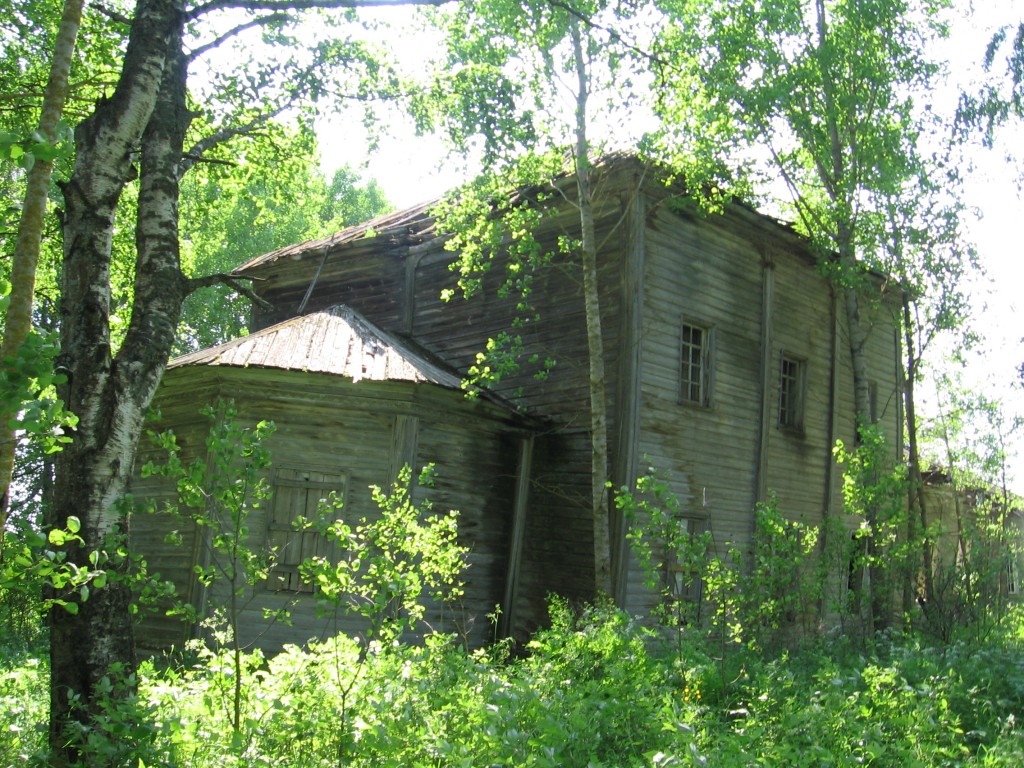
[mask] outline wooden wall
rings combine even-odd
[[[497,383],[492,390],[544,422],[537,442],[522,558],[519,567],[519,598],[515,608],[515,635],[522,637],[546,620],[546,597],[553,592],[581,601],[593,597],[593,537],[590,495],[590,412],[585,318],[579,265],[572,258],[556,257],[552,264],[537,271],[530,299],[540,318],[514,330],[524,337],[523,369]],[[441,289],[455,287],[456,276],[449,267],[454,257],[438,247],[434,252],[420,251],[415,257],[411,336],[462,372],[472,364],[488,339],[514,327],[516,297],[501,298],[497,295],[508,263],[499,258],[493,265],[479,296],[440,301]],[[623,204],[618,189],[613,188],[598,202],[597,213],[603,329],[606,355],[609,434],[616,434],[617,366],[623,238]],[[537,238],[553,252],[557,236],[578,230],[578,212],[571,208],[546,221]],[[542,380],[535,377],[541,366],[529,360],[533,356],[556,361],[553,369]]]
[[[378,514],[368,489],[372,484],[388,488],[399,465],[410,458],[415,472],[427,462],[436,462],[437,482],[434,489],[415,488],[416,499],[430,498],[436,511],[460,511],[460,542],[470,548],[466,595],[455,608],[434,606],[428,618],[432,626],[465,633],[468,641],[479,646],[492,636],[483,618],[503,598],[515,477],[516,436],[500,411],[431,385],[363,381],[357,384],[327,375],[256,369],[183,368],[170,371],[158,396],[163,416],[156,428],[174,428],[189,459],[200,453],[209,424],[196,413],[208,399],[233,397],[244,423],[268,418],[278,427],[268,442],[276,466],[343,474],[346,480],[345,517],[356,518]],[[315,610],[316,595],[276,592],[260,585],[248,592],[243,609],[242,641],[270,650],[340,631],[358,633],[361,623],[344,616],[318,617]],[[188,532],[184,548],[174,548],[163,542],[173,522],[162,516],[138,515],[132,522],[132,538],[156,571],[178,583],[180,590],[198,599],[200,590],[187,575],[197,556],[190,524],[175,526]],[[164,617],[148,617],[140,629],[139,642],[142,647],[164,647],[182,642],[190,631]],[[133,490],[137,497],[151,493],[168,496],[168,489],[155,480],[138,480]],[[268,523],[265,510],[254,514],[249,525],[257,541],[264,542]],[[294,626],[267,622],[263,612],[288,607]],[[213,586],[206,597],[207,610],[228,598],[224,586]],[[154,452],[143,451],[141,462]]]
[[[795,234],[748,209],[735,208],[726,216],[696,217],[677,212],[664,202],[669,192],[652,181],[638,192],[646,172],[635,162],[612,167],[600,181],[596,207],[613,483],[628,484],[648,465],[666,474],[686,513],[710,528],[720,548],[750,540],[754,505],[772,490],[786,514],[814,522],[841,502],[840,477],[832,464],[831,447],[836,437],[852,440],[852,382],[843,308],[835,305],[831,289]],[[541,318],[515,330],[523,336],[527,355],[557,360],[547,379],[533,378],[539,366],[528,363],[493,387],[495,392],[545,423],[537,433],[515,624],[522,633],[543,620],[545,595],[552,590],[580,600],[592,597],[593,543],[590,516],[590,426],[585,323],[579,269],[572,259],[560,258],[537,274],[531,299]],[[408,335],[463,373],[490,338],[512,327],[516,298],[497,298],[506,263],[497,259],[478,297],[441,302],[441,290],[456,287],[451,255],[419,225],[403,243],[400,236],[351,240],[329,255],[309,302],[309,309],[347,302],[383,328]],[[883,303],[870,313],[869,359],[876,382],[879,417],[900,456],[898,345],[890,312]],[[684,319],[714,328],[713,400],[707,409],[679,402],[680,324]],[[309,251],[302,261],[287,261],[262,270],[257,290],[277,306],[273,319],[282,319],[301,300],[323,254]],[[806,361],[806,402],[803,429],[796,432],[777,425],[778,363],[783,350]],[[650,603],[622,537],[622,521],[612,520],[617,537],[618,598],[632,611]],[[560,234],[578,234],[578,211],[569,204],[544,224],[538,239],[550,246]]]
[[[790,237],[776,236],[734,214],[697,219],[648,200],[641,320],[638,455],[665,478],[681,505],[681,513],[712,533],[718,552],[750,542],[755,505],[774,493],[781,509],[789,518],[819,525],[827,508],[841,512],[841,477],[830,454],[836,437],[853,443],[852,372],[843,306],[835,304],[831,287],[810,258]],[[869,364],[877,391],[879,422],[891,439],[893,459],[901,455],[898,344],[890,308],[881,303],[865,315],[872,327],[868,343]],[[705,407],[680,401],[680,327],[683,320],[713,329],[711,405]],[[779,366],[783,352],[805,361],[805,379],[803,428],[796,430],[778,424]],[[630,610],[644,610],[654,602],[633,559],[628,556],[622,599]]]

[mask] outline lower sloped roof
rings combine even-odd
[[[259,367],[324,373],[347,377],[356,382],[364,379],[374,381],[402,381],[431,383],[452,389],[461,389],[461,379],[457,373],[407,342],[375,325],[350,307],[339,305],[324,310],[293,318],[237,339],[176,358],[168,364],[169,369],[193,366]]]

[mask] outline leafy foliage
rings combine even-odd
[[[827,575],[818,556],[822,536],[818,527],[788,519],[780,510],[775,495],[754,510],[754,529],[749,551],[717,541],[713,527],[701,530],[703,526],[680,515],[679,501],[654,470],[637,480],[636,489],[621,488],[614,499],[629,523],[628,539],[645,577],[645,585],[660,597],[652,612],[675,633],[680,654],[684,650],[683,633],[694,630],[709,630],[709,636],[725,643],[742,644],[752,649],[780,647],[793,637],[803,623],[816,624]]]
[[[341,514],[341,502],[335,497],[322,501],[321,518],[330,521],[323,530],[328,540],[336,543],[342,554],[337,560],[319,557],[306,561],[301,568],[302,576],[316,587],[322,611],[332,611],[340,609],[367,619],[366,641],[385,647],[395,643],[424,620],[426,610],[425,597],[443,605],[463,595],[461,576],[466,567],[467,548],[458,544],[458,513],[433,514],[429,501],[414,505],[411,495],[412,483],[411,469],[405,466],[388,493],[376,486],[369,489],[380,514],[374,520],[364,516],[354,523],[346,521]],[[419,485],[428,487],[432,484],[433,466],[427,466],[419,476]]]
[[[57,397],[55,386],[65,380],[65,375],[54,370],[54,359],[58,350],[56,334],[33,329],[14,357],[6,361],[0,370],[0,397],[3,403],[3,412],[15,414],[11,424],[15,430],[24,430],[47,453],[55,452],[70,441],[70,433],[77,422],[74,415],[65,410],[63,402]],[[0,280],[0,313],[8,300],[9,284]]]
[[[220,697],[234,675],[228,656],[205,651],[185,665],[150,661],[141,667],[138,698],[114,699],[101,724],[87,736],[86,758],[140,761],[147,766],[187,765],[205,768],[231,763],[302,768],[342,762],[352,766],[468,766],[472,765],[589,766],[854,766],[866,764],[898,768],[910,765],[1017,766],[1024,755],[1024,734],[1017,716],[1024,705],[1024,668],[1020,656],[1021,612],[1007,624],[1014,630],[987,640],[932,647],[911,636],[885,635],[859,650],[837,637],[825,645],[775,657],[743,651],[726,690],[720,686],[715,647],[690,636],[683,654],[665,653],[655,636],[634,619],[607,605],[576,611],[558,600],[551,603],[551,627],[535,634],[523,658],[510,658],[499,650],[470,653],[442,637],[369,655],[361,665],[359,643],[343,636],[302,649],[291,647],[272,659],[246,654],[245,738],[234,738]],[[10,765],[40,758],[44,734],[37,727],[45,703],[46,662],[23,653],[0,656],[0,754]],[[347,697],[352,730],[339,736],[338,715],[342,696]]]
[[[232,732],[231,756],[246,759],[266,711],[259,713],[264,701],[252,692],[264,660],[260,652],[247,653],[241,634],[241,613],[259,586],[268,580],[279,553],[252,530],[253,516],[270,506],[271,488],[266,477],[271,455],[266,443],[274,431],[273,423],[261,421],[249,428],[240,423],[238,409],[229,401],[205,407],[203,414],[212,422],[203,453],[186,463],[173,432],[152,435],[167,457],[144,466],[143,476],[159,475],[174,481],[177,496],[160,509],[166,513],[184,516],[208,535],[209,566],[195,565],[195,573],[206,587],[216,584],[224,588],[210,590],[210,617],[198,616],[196,607],[179,601],[169,611],[208,628],[213,649],[200,645],[197,652],[211,674],[209,683],[223,706]],[[361,617],[365,625],[358,651],[352,659],[341,641],[333,643],[333,679],[337,687],[335,742],[342,755],[349,750],[353,725],[348,712],[348,697],[369,656],[389,656],[425,619],[428,601],[444,605],[461,595],[466,548],[458,544],[458,513],[434,514],[428,501],[413,503],[411,470],[405,467],[388,493],[376,486],[370,489],[379,514],[354,521],[345,520],[342,500],[333,494],[320,501],[317,518],[293,520],[296,530],[315,529],[334,545],[330,556],[312,556],[299,565],[299,574],[315,591],[319,610],[326,615],[341,612]],[[423,488],[432,485],[433,467],[425,467],[418,480]],[[286,607],[267,617],[269,621],[290,621]]]
[[[529,338],[532,327],[543,320],[531,302],[535,279],[558,257],[576,254],[578,242],[566,236],[555,242],[542,242],[537,238],[538,229],[558,211],[553,202],[559,193],[552,182],[565,172],[564,160],[559,153],[530,153],[509,164],[500,175],[485,175],[444,198],[433,210],[442,227],[453,234],[445,243],[445,248],[457,254],[450,268],[458,273],[457,290],[446,289],[441,296],[448,302],[459,295],[467,300],[487,289],[515,304],[515,314],[512,326],[489,339],[468,371],[464,385],[469,390],[490,387],[525,371],[537,378],[545,378],[556,363],[555,359],[531,348]],[[501,265],[503,273],[499,274],[496,265]]]
[[[271,121],[256,139],[241,141],[229,164],[212,163],[194,166],[181,183],[182,268],[192,277],[229,272],[249,259],[287,245],[322,236],[379,215],[389,207],[379,186],[373,181],[363,182],[357,173],[346,167],[338,169],[331,180],[325,179],[319,168],[319,151],[316,137],[308,130]],[[249,313],[249,300],[222,287],[194,293],[185,300],[176,349],[180,354],[243,334]]]
[[[671,17],[659,44],[666,67],[660,108],[669,131],[665,148],[670,154],[681,152],[704,158],[729,158],[732,178],[742,178],[757,166],[749,148],[764,146],[773,175],[780,174],[790,189],[799,220],[810,236],[844,255],[850,236],[864,258],[870,258],[870,236],[861,217],[919,171],[912,93],[926,84],[937,68],[922,56],[921,38],[942,33],[941,2],[804,2],[794,0],[760,4],[739,0],[721,3],[666,0],[661,5]],[[702,122],[710,130],[690,131],[694,121]]]
[[[1018,571],[1022,549],[1016,517],[1020,502],[1008,489],[1008,445],[1022,424],[1021,418],[1009,412],[1006,405],[985,395],[966,390],[953,374],[940,377],[937,417],[923,426],[929,460],[945,469],[937,488],[947,490],[946,501],[936,493],[937,512],[930,536],[938,543],[932,600],[925,607],[926,626],[946,641],[965,631],[982,637],[1003,620],[1003,598]]]
[[[1024,21],[1014,28],[1012,23],[999,28],[990,41],[984,54],[984,66],[991,74],[991,78],[977,94],[962,94],[957,117],[959,128],[980,129],[983,133],[986,143],[991,146],[998,128],[1013,119],[1020,119],[1024,114]]]
[[[909,540],[903,535],[907,524],[906,493],[906,469],[904,465],[894,463],[888,451],[884,435],[874,426],[860,428],[860,441],[850,449],[838,440],[833,452],[836,461],[843,469],[843,484],[844,514],[851,516],[853,531],[853,551],[849,566],[851,582],[843,612],[848,616],[859,616],[866,621],[868,633],[877,622],[884,624],[896,609],[893,600],[899,585],[910,583],[915,565],[918,542]]]
[[[166,462],[149,462],[143,469],[142,476],[159,475],[175,480],[178,496],[162,510],[171,514],[184,514],[198,527],[207,531],[211,557],[208,566],[195,565],[199,581],[207,588],[216,581],[226,586],[227,598],[213,608],[222,612],[227,630],[223,636],[229,650],[234,674],[231,689],[231,725],[236,736],[241,733],[244,675],[243,646],[239,631],[241,612],[250,590],[268,577],[273,555],[250,541],[249,519],[270,496],[270,487],[263,473],[270,463],[270,454],[264,442],[275,429],[273,423],[262,421],[251,428],[241,426],[234,403],[223,402],[204,408],[203,413],[212,423],[206,442],[206,452],[186,465],[182,461],[176,438],[170,431],[154,437],[167,454]],[[194,606],[180,605],[174,609],[196,621]]]

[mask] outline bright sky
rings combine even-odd
[[[977,218],[967,224],[966,236],[976,244],[980,262],[987,275],[972,286],[972,307],[977,329],[985,338],[973,363],[964,371],[965,381],[977,392],[1006,400],[1008,415],[1024,415],[1024,393],[1016,370],[1024,361],[1024,330],[1020,323],[1024,289],[1024,240],[1019,229],[1024,208],[1018,186],[1024,175],[1024,153],[1011,156],[1017,147],[1024,147],[1024,125],[1004,129],[994,150],[978,148],[973,154],[964,195],[966,204],[977,212]],[[442,143],[434,137],[416,138],[408,120],[396,115],[372,156],[364,151],[368,143],[361,125],[341,119],[324,121],[319,132],[326,170],[331,170],[345,163],[362,168],[365,176],[377,179],[393,203],[403,207],[436,197],[467,178],[466,170],[445,157]],[[951,61],[948,87],[936,92],[933,105],[938,109],[953,109],[961,89],[970,88],[982,77],[981,59],[995,28],[1024,19],[1024,0],[991,0],[987,2],[959,3],[958,16],[943,55]],[[421,33],[402,39],[395,47],[411,55],[429,55],[432,42]],[[1012,462],[1015,489],[1024,493],[1024,433],[1017,437]]]

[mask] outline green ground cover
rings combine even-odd
[[[665,644],[633,618],[607,606],[576,612],[557,602],[552,605],[552,623],[515,656],[503,646],[469,653],[448,636],[431,636],[424,644],[365,647],[344,637],[302,650],[292,647],[274,658],[246,654],[241,722],[232,722],[235,665],[231,656],[198,649],[169,660],[150,660],[141,666],[137,697],[113,697],[103,722],[77,736],[91,764],[162,766],[608,766],[1018,766],[1024,764],[1024,683],[1024,613],[1011,614],[990,637],[938,646],[910,634],[887,634],[858,647],[836,636],[796,651],[769,653],[711,644],[695,637]],[[10,643],[0,659],[0,765],[45,765],[47,666],[41,649]]]

